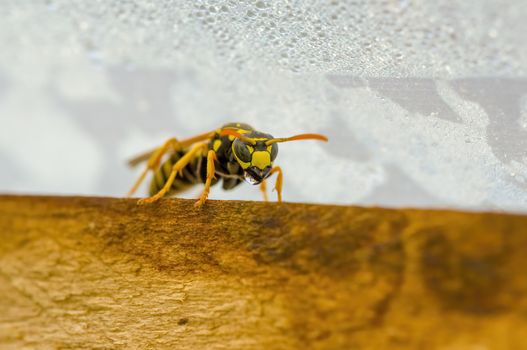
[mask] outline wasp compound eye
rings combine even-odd
[[[276,159],[278,152],[278,146],[277,144],[273,144],[270,146],[271,161],[274,161]]]
[[[251,146],[239,140],[235,140],[233,144],[233,152],[234,150],[236,156],[240,161],[250,163],[252,155],[251,154]]]

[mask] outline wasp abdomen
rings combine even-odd
[[[196,184],[204,183],[206,178],[206,157],[201,155],[194,158],[188,165],[184,167],[182,171],[178,173],[174,181],[168,194],[175,194],[185,190],[189,187]],[[152,196],[164,187],[172,171],[174,164],[185,154],[184,150],[183,151],[175,152],[154,171],[154,175],[151,181],[149,191]]]

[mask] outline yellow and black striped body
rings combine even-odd
[[[301,140],[315,140],[328,141],[327,137],[320,134],[308,133],[282,138],[275,138],[269,134],[258,131],[246,124],[238,123],[229,123],[218,129],[181,140],[171,138],[167,140],[158,148],[141,154],[130,160],[129,164],[133,166],[147,160],[147,165],[128,193],[130,197],[139,187],[149,172],[153,171],[153,178],[150,185],[150,197],[138,200],[138,204],[152,203],[167,195],[173,195],[197,184],[204,184],[204,188],[195,206],[200,207],[204,204],[210,194],[210,188],[221,180],[223,189],[227,190],[235,187],[244,181],[259,186],[267,202],[266,179],[277,173],[275,187],[278,197],[278,202],[282,201],[282,192],[283,174],[280,166],[273,166],[278,153],[278,143]]]
[[[228,128],[243,133],[247,133],[255,130],[248,125],[240,123],[230,123],[215,131],[214,135],[208,143],[208,150],[213,150],[216,152],[215,173],[216,178],[212,180],[212,185],[217,184],[222,179],[222,188],[226,190],[231,189],[235,187],[244,181],[244,170],[235,158],[232,149],[232,144],[235,139],[231,136],[221,136],[220,134],[223,129]],[[205,184],[206,178],[207,150],[197,154],[182,171],[178,173],[168,194],[173,195],[183,191],[194,185],[201,184]],[[151,196],[161,190],[169,178],[173,165],[188,152],[188,149],[173,151],[166,160],[154,171],[154,175],[150,184],[149,191]]]
[[[204,183],[206,178],[206,165],[207,163],[206,156],[200,154],[196,157],[179,173],[178,173],[168,194],[171,195],[181,192],[196,184]],[[154,172],[154,174],[150,184],[149,191],[150,195],[153,195],[163,188],[169,177],[173,166],[180,158],[184,156],[186,150],[180,150],[172,153]]]

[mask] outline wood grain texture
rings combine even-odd
[[[527,326],[527,218],[513,215],[443,211],[409,210],[248,202],[209,201],[201,210],[194,208],[191,200],[165,199],[153,205],[137,206],[134,200],[101,198],[0,196],[0,349],[299,349],[527,349],[525,333]]]

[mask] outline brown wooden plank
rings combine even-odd
[[[46,348],[251,349],[514,349],[527,348],[525,333],[527,326],[527,217],[502,214],[422,210],[393,210],[374,208],[245,202],[209,201],[203,209],[195,209],[189,200],[165,199],[154,205],[137,206],[134,200],[102,198],[0,196],[0,349]]]

